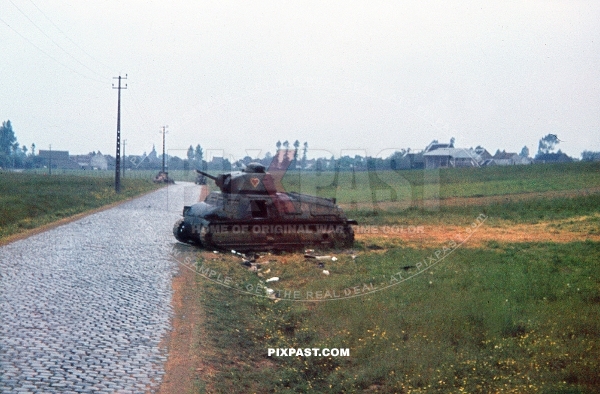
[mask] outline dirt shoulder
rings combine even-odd
[[[594,229],[590,230],[590,225],[584,224],[600,216],[585,216],[556,221],[533,224],[511,224],[491,225],[484,223],[475,231],[464,246],[469,247],[481,247],[492,241],[503,243],[536,242],[545,242],[564,243],[582,241],[600,241],[600,229],[593,225]],[[412,228],[416,231],[394,231],[393,227],[387,226],[391,231],[385,231],[386,226],[382,226],[383,230],[376,234],[370,233],[355,234],[356,240],[366,242],[378,240],[388,240],[400,242],[406,246],[420,248],[434,246],[446,243],[458,234],[465,234],[468,226],[442,225],[426,225]],[[573,224],[581,221],[581,225]]]
[[[170,334],[163,344],[168,350],[168,357],[165,367],[165,374],[158,392],[162,394],[179,393],[196,393],[201,386],[200,375],[207,372],[207,367],[203,362],[205,351],[204,345],[200,342],[202,326],[205,319],[199,298],[199,288],[196,283],[196,273],[192,267],[180,265],[178,274],[172,279],[173,293],[172,304],[173,308],[172,329]]]
[[[200,299],[200,288],[197,284],[197,275],[193,263],[198,252],[194,247],[183,247],[183,252],[179,260],[178,273],[172,280],[173,294],[172,299],[173,315],[171,332],[162,345],[168,349],[168,357],[165,366],[165,374],[159,390],[159,394],[183,393],[192,393],[203,392],[203,384],[201,376],[211,373],[211,367],[204,361],[209,353],[209,349],[206,342],[202,340],[202,328],[205,318]],[[208,187],[201,187],[198,201],[203,201],[209,192]]]

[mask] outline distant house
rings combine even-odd
[[[425,169],[445,168],[468,167],[474,167],[479,166],[479,158],[475,151],[470,149],[452,148],[444,147],[446,148],[438,148],[425,152],[423,155],[425,163]]]
[[[474,150],[475,153],[478,157],[478,161],[481,163],[488,160],[492,159],[492,155],[484,148],[481,146],[477,146]]]
[[[513,165],[530,164],[531,160],[516,153],[509,152],[503,151],[501,152],[498,150],[492,159],[494,165]]]
[[[88,153],[90,154],[80,155],[72,155],[70,156],[70,160],[75,162],[82,169],[91,169],[90,164],[91,157],[92,153]]]
[[[442,149],[454,149],[454,138],[448,143],[439,143],[438,140],[434,140],[421,151],[409,151],[406,155],[410,163],[410,168],[414,169],[433,168],[446,167],[448,166],[447,161],[443,159],[445,153],[438,152],[438,155],[434,154],[429,155],[429,160],[425,156],[427,153]],[[438,157],[435,160],[434,157]]]
[[[536,155],[534,162],[537,163],[554,163],[571,162],[574,160],[564,153],[559,150],[557,153],[545,153]]]
[[[92,169],[103,170],[107,170],[108,168],[108,162],[106,158],[102,153],[98,152],[98,153],[92,155],[90,161],[90,166]]]
[[[454,144],[452,140],[449,144],[444,143],[440,143],[436,140],[434,140],[425,148],[424,153],[429,152],[437,149],[448,148],[454,148]]]
[[[82,155],[71,155],[70,158],[71,161],[77,164],[78,168],[86,170],[106,170],[108,167],[108,161],[106,157],[102,153],[98,151],[98,153],[92,152]]]
[[[406,153],[406,157],[408,158],[410,164],[410,168],[413,169],[421,169],[425,168],[425,162],[423,154],[423,151],[410,151]]]
[[[69,153],[68,151],[48,150],[38,150],[38,160],[42,162],[44,166],[53,168],[66,169],[78,169],[80,168],[78,164],[70,159]]]

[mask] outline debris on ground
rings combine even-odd
[[[279,281],[279,277],[272,277],[266,280],[267,283],[272,282],[274,282]]]
[[[329,260],[333,261],[337,261],[338,259],[337,257],[328,255],[322,255],[304,254],[304,257],[308,259],[314,259],[322,261]]]

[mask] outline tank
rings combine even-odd
[[[207,185],[206,176],[200,173],[198,173],[195,180],[195,184],[200,185]]]
[[[173,179],[168,176],[168,172],[165,172],[161,171],[154,177],[153,182],[156,183],[160,183],[173,184],[175,183]]]
[[[197,170],[198,174],[213,180],[219,190],[210,192],[204,201],[183,208],[183,218],[175,223],[173,231],[175,238],[182,243],[194,244],[207,249],[235,250],[240,252],[273,250],[290,251],[311,247],[319,249],[330,248],[352,248],[354,240],[353,226],[358,222],[348,219],[342,209],[337,206],[335,200],[297,193],[278,191],[273,177],[261,164],[251,163],[242,171],[226,173],[216,176]]]

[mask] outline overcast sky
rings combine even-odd
[[[1,0],[0,5],[0,120],[11,120],[19,143],[44,149],[68,150],[73,154],[99,150],[114,155],[117,111],[116,76],[128,74],[127,90],[122,90],[121,128],[128,155],[162,148],[161,127],[168,124],[167,147],[170,153],[184,156],[187,146],[200,144],[213,155],[238,157],[274,152],[276,140],[307,141],[314,156],[364,153],[385,156],[399,148],[423,149],[431,140],[449,141],[454,136],[458,147],[484,146],[493,154],[497,148],[518,152],[525,145],[535,154],[539,138],[551,132],[564,141],[557,147],[577,158],[583,150],[600,151],[600,1],[446,1],[332,2],[243,1]]]

